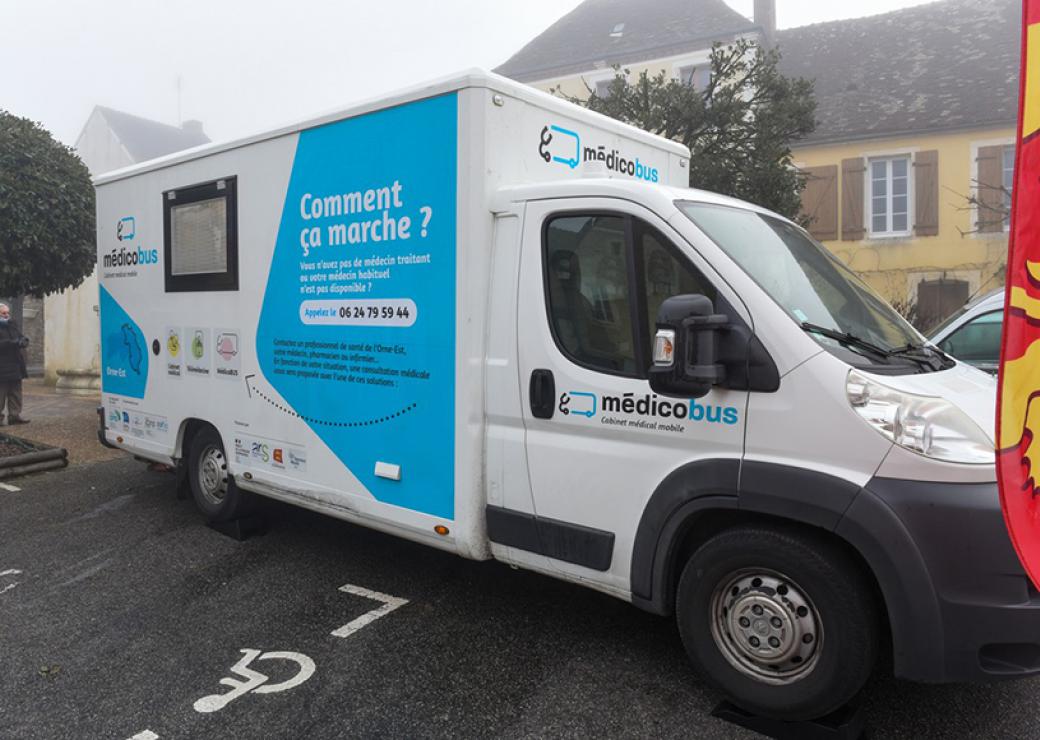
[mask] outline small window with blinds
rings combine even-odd
[[[238,290],[236,177],[229,178],[164,192],[164,226],[165,286],[167,292]]]

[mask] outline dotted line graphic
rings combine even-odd
[[[329,427],[340,427],[344,428],[365,427],[387,422],[399,417],[415,409],[418,405],[414,403],[394,413],[380,418],[363,421],[348,422],[342,421],[332,421],[317,419],[300,414],[278,403],[253,386],[252,391],[277,409],[295,418],[301,419],[309,423]]]

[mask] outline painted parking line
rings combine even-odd
[[[150,730],[145,730],[136,734],[129,738],[129,740],[158,740],[159,735],[155,733]]]
[[[12,576],[21,575],[23,571],[15,569],[7,569],[0,571],[0,595],[1,595],[13,589],[18,585],[19,581],[11,581]]]
[[[0,482],[0,489],[9,492],[18,492],[22,490],[19,487],[9,484]]]
[[[346,584],[338,589],[343,592],[381,602],[381,606],[366,613],[335,630],[330,634],[336,637],[345,638],[393,611],[408,603],[407,599],[392,596],[350,584]]]

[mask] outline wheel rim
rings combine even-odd
[[[823,644],[823,628],[818,612],[804,590],[791,579],[777,572],[764,569],[743,569],[721,579],[712,596],[711,605],[711,629],[717,647],[730,664],[744,675],[771,684],[789,684],[806,676],[815,666]]]
[[[200,490],[206,501],[214,505],[221,505],[227,493],[227,468],[226,461],[223,451],[218,446],[210,445],[205,448],[200,455],[197,478]]]

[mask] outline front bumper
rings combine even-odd
[[[996,483],[938,483],[876,478],[869,482],[847,511],[837,530],[858,548],[873,569],[886,600],[892,632],[896,675],[915,680],[953,682],[994,680],[1040,673],[1040,595],[1029,581],[1016,556],[1005,527]]]

